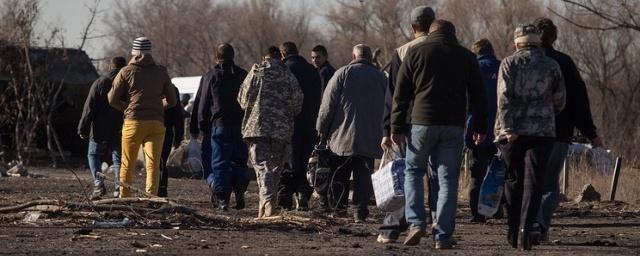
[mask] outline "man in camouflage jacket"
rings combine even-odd
[[[242,123],[242,131],[243,137],[249,149],[249,157],[255,171],[259,188],[259,212],[258,217],[268,217],[272,215],[280,175],[286,156],[286,148],[291,141],[295,117],[302,110],[303,94],[295,77],[283,63],[279,61],[279,49],[275,47],[268,47],[262,63],[254,65],[242,84],[238,97],[238,101],[245,114]]]
[[[553,59],[546,57],[540,46],[540,34],[534,25],[527,25],[516,28],[514,35],[514,41],[516,45],[516,52],[503,60],[500,67],[497,84],[498,107],[495,128],[495,136],[503,155],[507,170],[505,180],[505,195],[508,207],[508,241],[514,248],[518,246],[525,250],[531,250],[533,238],[531,234],[531,229],[540,205],[545,174],[546,164],[550,155],[556,135],[555,122],[555,117],[565,106],[565,86],[559,65]]]

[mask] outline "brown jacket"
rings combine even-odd
[[[170,78],[165,68],[156,64],[150,54],[142,54],[133,57],[127,66],[121,69],[113,81],[113,86],[108,95],[109,104],[116,109],[123,111],[125,120],[156,120],[162,122],[164,121],[164,109],[174,106],[177,100],[175,94]]]

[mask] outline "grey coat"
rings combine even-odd
[[[380,141],[383,136],[383,120],[385,109],[385,104],[390,98],[384,74],[368,61],[363,59],[357,59],[336,71],[335,75],[330,80],[324,92],[316,125],[318,131],[322,137],[329,139],[329,148],[336,154],[342,156],[361,156],[375,158],[381,157],[382,151],[379,145]]]

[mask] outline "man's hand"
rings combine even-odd
[[[385,136],[382,140],[380,145],[382,149],[388,149],[392,147],[393,146],[393,142],[391,141],[390,137]]]
[[[592,139],[591,140],[591,144],[594,148],[599,147],[604,147],[604,145],[600,137],[596,137]]]
[[[473,139],[476,146],[480,145],[486,138],[486,136],[485,134],[475,133],[473,135]]]
[[[405,135],[401,133],[399,134],[392,134],[391,136],[391,140],[393,143],[394,144],[399,146],[403,144],[405,141]]]
[[[508,142],[511,143],[518,139],[519,135],[514,133],[507,133],[506,136]]]
[[[88,136],[84,134],[79,134],[79,137],[82,139],[87,139]]]

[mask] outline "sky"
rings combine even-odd
[[[63,28],[61,32],[65,39],[65,46],[74,48],[80,46],[83,30],[89,21],[90,15],[89,7],[93,6],[95,0],[41,0],[41,18],[37,28],[42,35],[49,35],[51,30],[56,27]],[[110,13],[109,10],[116,5],[117,0],[100,0],[99,12],[89,36],[107,35],[108,29],[104,22],[106,18]],[[104,49],[109,41],[109,37],[88,40],[85,44],[84,49],[91,58],[96,59],[104,57]],[[302,0],[311,3],[315,3],[321,0]],[[296,2],[301,0],[282,0],[289,2]],[[317,20],[312,20],[312,22],[320,22]],[[42,44],[44,39],[40,39]]]
[[[83,30],[89,21],[90,14],[89,7],[93,6],[95,0],[43,0],[41,3],[41,18],[37,27],[40,32],[47,36],[53,28],[57,27],[62,28],[61,34],[65,39],[65,46],[74,48],[80,45]],[[100,12],[96,18],[95,23],[92,27],[91,36],[105,35],[107,29],[104,23],[107,14],[110,7],[115,5],[116,0],[101,0],[99,7]],[[102,58],[103,48],[108,44],[108,38],[90,39],[85,44],[84,49],[91,58]]]

